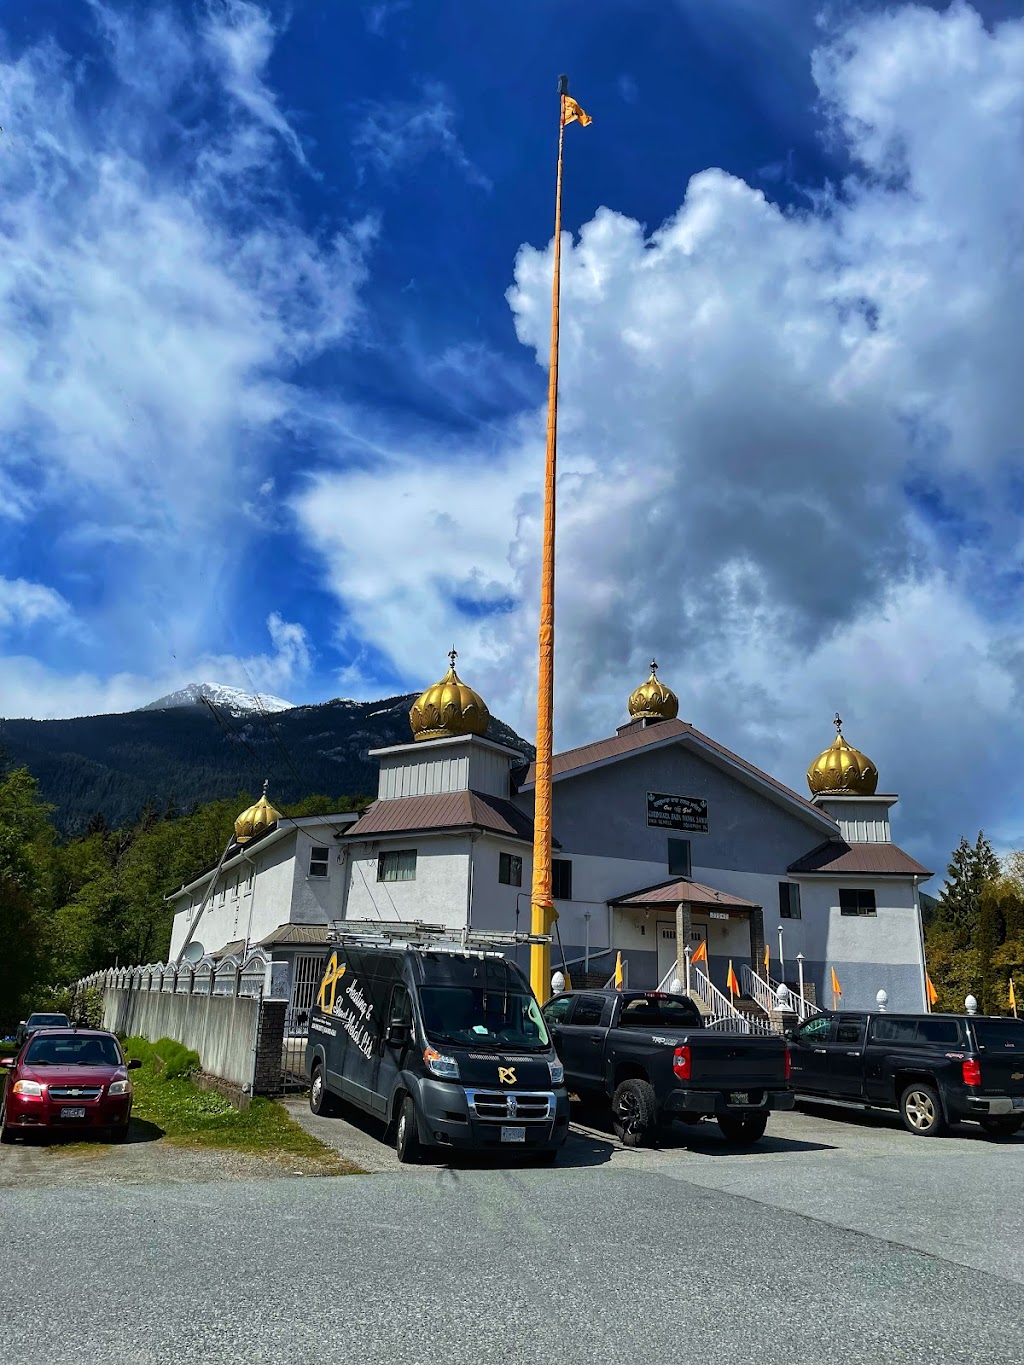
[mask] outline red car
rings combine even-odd
[[[127,1072],[141,1064],[136,1060],[127,1061],[116,1037],[111,1033],[85,1029],[64,1028],[39,1030],[26,1041],[17,1057],[0,1061],[8,1070],[0,1116],[0,1142],[11,1143],[16,1137],[83,1129],[108,1131],[116,1142],[127,1138],[132,1104],[132,1087]]]

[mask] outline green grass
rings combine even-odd
[[[358,1169],[299,1127],[281,1106],[268,1099],[257,1096],[243,1113],[215,1091],[200,1089],[191,1079],[200,1064],[197,1054],[166,1038],[154,1044],[140,1038],[128,1038],[122,1043],[127,1057],[141,1061],[143,1066],[131,1072],[134,1094],[133,1117],[159,1126],[169,1143],[186,1147],[224,1149],[272,1158],[295,1170],[320,1174],[344,1174]]]

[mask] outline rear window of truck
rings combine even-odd
[[[701,1022],[698,1009],[688,1000],[669,997],[642,997],[624,1002],[618,1026],[626,1028],[670,1027],[683,1028],[699,1027]]]
[[[974,1021],[972,1025],[979,1050],[1024,1052],[1024,1024],[1013,1021]]]

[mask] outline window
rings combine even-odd
[[[876,916],[876,908],[875,891],[871,889],[840,889],[839,896],[841,914],[845,916]]]
[[[864,1042],[865,1019],[837,1020],[837,1025],[835,1039],[836,1043],[855,1044],[860,1044]]]
[[[329,874],[329,851],[326,847],[313,846],[310,851],[308,874],[310,878],[326,878]]]
[[[873,1041],[907,1044],[914,1044],[917,1040],[917,1020],[913,1018],[904,1018],[888,1017],[873,1019],[872,1036]]]
[[[1024,1052],[1024,1023],[1009,1019],[999,1020],[974,1020],[972,1024],[979,1051],[1005,1052],[1009,1051]]]
[[[252,890],[255,874],[255,869],[252,863],[248,863],[248,867],[246,881],[246,889],[247,893]]]
[[[522,856],[501,852],[499,856],[499,866],[498,879],[501,884],[518,887],[522,886]]]
[[[963,1045],[961,1040],[959,1024],[956,1020],[930,1019],[923,1019],[918,1021],[917,1030],[918,1041],[923,1042],[958,1047]]]
[[[601,996],[583,995],[578,998],[578,1002],[571,1021],[573,1025],[596,1026],[600,1024],[604,1007],[604,1000]]]
[[[407,988],[400,983],[393,988],[388,1016],[389,1024],[410,1027],[413,1023],[411,1002]]]
[[[398,850],[381,853],[378,859],[378,868],[377,881],[382,882],[392,882],[416,880],[417,850],[412,850]]]
[[[691,841],[686,839],[671,838],[667,839],[668,852],[668,875],[689,878],[692,872],[691,849]]]
[[[832,1021],[827,1015],[811,1020],[800,1029],[798,1036],[800,1042],[809,1044],[826,1042],[829,1038]]]
[[[779,898],[780,914],[781,918],[796,919],[801,919],[800,889],[798,884],[790,882],[779,882]]]
[[[576,997],[569,995],[560,995],[550,1002],[544,1008],[543,1013],[547,1023],[559,1025],[564,1022]]]
[[[572,860],[560,859],[552,859],[552,898],[567,900],[572,899]]]
[[[690,999],[682,998],[644,996],[626,1001],[620,1014],[619,1027],[630,1028],[664,1027],[669,1028],[701,1028],[701,1017],[698,1009]]]

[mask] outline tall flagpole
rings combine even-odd
[[[567,76],[559,77],[559,126],[555,200],[554,253],[544,496],[544,508],[539,637],[539,658],[531,929],[534,934],[549,935],[555,914],[551,896],[553,699],[557,409],[558,385],[561,219],[565,101],[568,94]],[[541,1004],[550,996],[551,964],[550,943],[531,945],[530,972],[531,989]]]

